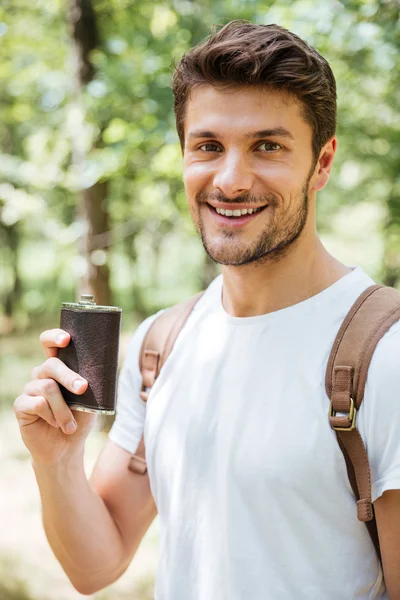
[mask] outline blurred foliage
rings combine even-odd
[[[0,600],[43,600],[48,599],[55,600],[60,597],[56,590],[43,590],[39,595],[30,588],[32,588],[31,581],[36,576],[31,572],[28,577],[21,574],[21,564],[17,567],[15,562],[8,557],[0,555],[0,571],[1,575],[0,586]],[[154,597],[154,577],[150,576],[143,576],[139,581],[135,583],[134,589],[130,589],[126,591],[118,590],[114,585],[89,596],[93,600],[152,600]],[[83,596],[77,592],[72,592],[71,598],[83,598]]]
[[[0,598],[3,600],[33,600],[32,596],[30,596],[26,589],[24,585],[17,583],[13,582],[8,585],[0,582]]]
[[[363,233],[350,208],[361,204],[369,214],[379,236],[371,266],[374,276],[395,286],[400,275],[400,244],[399,111],[399,6],[396,0],[327,0],[318,4],[308,0],[189,1],[177,0],[159,3],[142,0],[93,0],[101,44],[90,56],[96,75],[84,90],[80,104],[74,98],[71,45],[65,3],[58,0],[4,0],[0,9],[0,308],[5,331],[9,322],[18,331],[56,314],[61,300],[73,300],[86,266],[78,248],[85,230],[77,209],[79,201],[78,187],[108,181],[107,204],[111,221],[111,232],[92,254],[94,264],[109,263],[114,303],[121,305],[128,316],[136,312],[141,317],[196,291],[210,279],[210,270],[188,214],[182,181],[180,149],[175,129],[170,81],[173,65],[183,52],[206,36],[212,26],[240,17],[259,23],[280,23],[313,44],[330,62],[337,78],[339,105],[339,148],[330,184],[319,196],[319,229],[328,236],[337,225],[334,214],[351,218],[350,230],[355,236]],[[86,155],[79,177],[70,152],[78,137]]]

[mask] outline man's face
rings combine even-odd
[[[256,261],[263,262],[276,259],[286,252],[303,231],[307,221],[309,184],[313,173],[312,130],[305,121],[298,103],[282,93],[265,89],[242,88],[235,90],[222,90],[208,84],[193,90],[186,106],[184,160],[184,182],[191,215],[207,253],[216,262],[227,265],[241,265]],[[221,208],[227,214],[220,214]]]

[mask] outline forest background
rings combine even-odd
[[[113,304],[123,307],[120,362],[137,323],[160,308],[176,302],[205,287],[219,270],[207,259],[190,220],[182,183],[182,159],[174,122],[171,77],[174,61],[210,32],[210,27],[238,18],[258,23],[279,23],[304,38],[329,60],[338,81],[338,148],[330,184],[318,195],[318,227],[325,246],[346,264],[359,264],[377,281],[400,287],[400,130],[399,5],[397,0],[277,0],[218,0],[152,2],[144,0],[2,0],[0,16],[0,600],[68,600],[82,597],[71,587],[47,545],[41,525],[39,498],[26,449],[20,439],[12,408],[15,397],[21,393],[33,367],[44,360],[38,339],[41,331],[58,325],[61,301],[76,301],[81,293],[92,291],[98,304]],[[158,534],[155,522],[127,573],[114,585],[92,597],[98,600],[145,600],[152,598]],[[90,472],[113,419],[104,418],[88,440],[86,468]]]

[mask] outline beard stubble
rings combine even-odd
[[[213,261],[219,264],[233,266],[240,266],[252,263],[260,265],[278,261],[286,255],[300,237],[307,221],[309,209],[309,184],[314,168],[309,173],[306,181],[298,195],[300,201],[293,212],[289,211],[287,215],[277,213],[280,203],[279,199],[273,194],[259,196],[249,195],[242,195],[234,200],[239,204],[250,204],[270,205],[264,210],[272,210],[271,221],[267,226],[265,230],[258,234],[257,238],[249,243],[240,242],[236,231],[222,231],[222,242],[220,239],[214,246],[212,240],[208,239],[207,232],[200,212],[198,212],[195,226],[200,235],[206,253]],[[209,200],[234,204],[221,194],[209,194],[201,191],[196,197],[197,205],[200,206]]]

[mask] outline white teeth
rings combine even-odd
[[[216,212],[219,214],[230,217],[239,217],[248,214],[252,214],[261,209],[258,209],[254,208],[244,209],[228,210],[220,208],[215,208]]]

